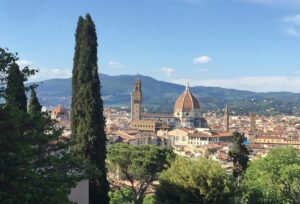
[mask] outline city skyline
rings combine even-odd
[[[31,80],[37,81],[49,78],[60,78],[71,77],[71,73],[75,41],[74,32],[79,15],[84,15],[89,12],[95,21],[98,36],[99,68],[100,72],[108,75],[133,74],[140,73],[160,80],[184,84],[189,80],[191,85],[216,86],[255,91],[285,91],[300,92],[300,61],[297,55],[300,50],[299,42],[300,38],[300,2],[295,0],[231,0],[227,1],[217,0],[162,0],[144,1],[130,0],[123,3],[114,0],[108,2],[76,1],[66,1],[58,3],[47,1],[32,0],[23,2],[1,0],[0,17],[3,29],[0,33],[0,45],[9,48],[10,51],[19,53],[20,65],[27,64],[40,69],[40,73]]]

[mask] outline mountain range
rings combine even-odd
[[[196,86],[189,89],[198,99],[202,108],[203,112],[212,111],[221,112],[226,103],[233,114],[247,114],[250,112],[256,112],[257,114],[274,115],[280,114],[295,115],[300,115],[300,94],[288,92],[269,92],[265,93],[246,91],[216,87],[210,87]],[[171,113],[177,97],[184,91],[185,87],[181,85],[157,80],[151,77],[139,75],[138,78],[142,81],[143,103],[143,107],[150,112],[154,112]],[[102,98],[105,106],[125,106],[129,107],[130,103],[130,94],[133,88],[134,83],[137,77],[136,75],[127,75],[111,76],[100,73],[101,89]],[[38,96],[42,105],[48,107],[55,106],[59,104],[63,105],[69,108],[71,100],[71,77],[64,79],[51,79],[36,83],[39,85],[37,89]]]

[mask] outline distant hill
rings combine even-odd
[[[191,87],[191,92],[197,97],[204,112],[211,110],[221,110],[227,103],[232,111],[237,114],[247,114],[251,111],[261,114],[273,115],[278,114],[287,114],[300,115],[300,93],[280,92],[275,92],[261,93],[214,87],[209,87],[197,86],[195,87]],[[171,112],[176,99],[184,90],[184,86],[157,80],[151,77],[139,75],[139,79],[142,81],[143,105],[152,112]],[[136,76],[132,75],[108,76],[110,75],[100,74],[102,98],[105,106],[113,106],[130,105],[130,96]],[[70,107],[71,89],[71,78],[66,79],[54,79],[46,80],[40,83],[37,92],[43,106],[54,106],[58,104],[61,104],[67,107]]]

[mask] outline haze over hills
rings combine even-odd
[[[282,92],[259,93],[255,92],[221,88],[217,87],[210,87],[196,86],[190,88],[191,92],[197,97],[204,112],[211,110],[221,110],[227,103],[232,111],[237,114],[247,114],[251,111],[261,114],[271,115],[276,114],[287,114],[300,115],[300,93]],[[185,87],[181,85],[157,80],[151,77],[139,75],[139,79],[142,81],[143,105],[152,112],[172,112],[173,106],[177,97],[182,93]],[[127,75],[111,76],[103,74],[100,74],[100,78],[102,87],[101,91],[105,106],[130,106],[130,93],[132,90],[134,82],[138,76],[134,75]],[[54,106],[60,104],[70,108],[71,86],[71,78],[66,79],[54,79],[46,80],[40,83],[37,91],[41,104],[45,106]]]

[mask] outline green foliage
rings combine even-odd
[[[82,28],[84,20],[81,16],[80,16],[78,21],[75,36],[76,42],[75,47],[75,51],[73,61],[72,80],[72,92],[71,111],[71,123],[72,135],[73,139],[77,135],[76,133],[78,125],[78,121],[79,115],[78,117],[79,112],[77,111],[79,104],[80,100],[77,95],[78,87],[78,68],[79,60],[80,54],[79,56],[80,50],[81,40]]]
[[[109,194],[110,202],[108,203],[113,204],[132,204],[132,200],[126,199],[127,198],[131,198],[133,196],[133,192],[129,189],[125,188],[123,188],[117,191],[110,191]]]
[[[132,204],[134,200],[130,199],[134,196],[132,190],[131,190],[127,188],[121,188],[120,190],[112,191],[109,192],[110,204]],[[155,199],[154,195],[146,195],[144,198],[142,203],[145,204],[153,204],[155,203]]]
[[[242,183],[242,199],[243,203],[258,203],[256,204],[265,203],[275,204],[278,203],[300,203],[300,151],[291,147],[286,148],[279,148],[271,150],[266,157],[255,161],[251,162],[245,174],[245,178]]]
[[[246,170],[249,158],[249,152],[245,145],[243,143],[245,139],[244,135],[240,133],[236,132],[232,135],[234,135],[234,140],[232,149],[230,149],[229,154],[229,155],[233,160],[234,167],[233,170],[233,176],[236,177],[240,176],[240,175]]]
[[[7,85],[5,93],[6,105],[9,106],[15,106],[19,108],[20,110],[27,111],[27,100],[25,92],[25,88],[24,84],[25,78],[23,74],[20,70],[18,65],[15,63],[11,63],[13,64],[9,64],[8,68]]]
[[[33,87],[31,87],[31,97],[29,103],[28,112],[32,115],[34,115],[40,113],[41,111],[42,106],[40,104],[36,95],[36,93]]]
[[[229,180],[224,170],[217,162],[210,159],[205,158],[201,158],[194,160],[188,158],[178,157],[168,170],[162,173],[159,180],[160,184],[156,191],[156,203],[176,204],[197,203],[230,203],[231,194]]]
[[[108,156],[109,170],[112,174],[111,178],[111,183],[116,189],[120,189],[120,185],[124,188],[130,189],[133,193],[132,197],[128,197],[124,196],[124,198],[135,203],[142,203],[144,197],[147,190],[152,184],[152,183],[158,179],[160,173],[168,167],[170,162],[174,156],[171,150],[170,150],[152,145],[135,145],[119,144],[115,144],[109,147]],[[119,179],[129,182],[127,185],[122,182],[120,184]]]
[[[90,179],[89,185],[90,193],[89,197],[90,203],[108,203],[108,195],[109,185],[106,176],[106,169],[105,165],[106,153],[106,143],[107,141],[104,129],[105,123],[105,119],[103,115],[103,104],[100,93],[100,82],[98,74],[97,59],[97,39],[95,26],[89,14],[87,14],[85,19],[79,16],[79,19],[75,35],[76,39],[74,58],[72,82],[73,87],[72,88],[71,122],[72,137],[74,144],[72,151],[93,164],[98,170],[100,172],[99,177]]]
[[[4,49],[0,47],[0,98],[3,97],[3,93],[5,85],[5,80],[7,72],[8,65],[14,62],[18,59],[15,54],[11,53],[9,53],[7,49]]]
[[[86,174],[85,170],[89,170],[88,165],[75,157],[68,151],[69,145],[69,141],[60,139],[61,131],[54,128],[54,123],[47,114],[39,112],[32,114],[26,113],[26,100],[24,83],[30,75],[34,74],[37,70],[32,70],[26,67],[21,70],[15,62],[17,58],[14,54],[10,53],[5,50],[0,48],[0,76],[1,86],[0,102],[5,97],[7,103],[0,106],[0,203],[12,204],[25,203],[69,203],[68,196],[71,188],[81,179],[86,178]],[[35,102],[39,102],[34,93]]]
[[[17,61],[18,59],[16,55],[18,54],[16,53],[12,53],[8,52],[8,49],[4,49],[0,47],[0,72],[5,72],[7,68],[8,65],[13,62]]]
[[[143,201],[143,204],[154,204],[155,202],[155,196],[153,195],[146,195]]]
[[[18,61],[17,53],[15,54],[8,52],[8,49],[4,49],[0,47],[0,99],[5,98],[6,100],[6,105],[11,106],[15,106],[19,108],[24,111],[26,111],[26,99],[24,83],[30,76],[35,74],[39,70],[31,69],[26,65],[21,71],[16,63],[17,59]]]
[[[14,204],[17,203],[70,203],[67,197],[71,189],[76,183],[84,177],[84,166],[81,161],[73,157],[67,150],[68,146],[68,142],[59,140],[60,131],[55,129],[52,122],[47,115],[40,114],[33,117],[27,113],[17,108],[10,107],[0,109],[0,156],[1,160],[0,165],[0,203]]]

